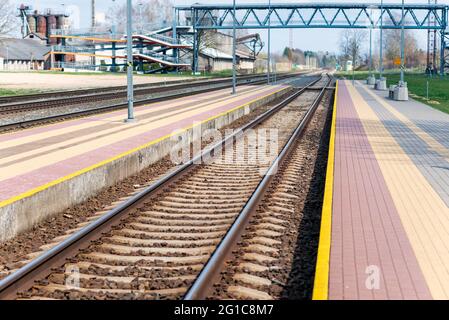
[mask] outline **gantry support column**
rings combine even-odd
[[[444,76],[445,74],[445,70],[447,62],[446,59],[446,39],[447,35],[446,32],[448,32],[447,28],[447,24],[448,14],[447,9],[443,11],[443,15],[442,19],[443,23],[442,29],[440,33],[441,42],[440,46],[440,76]]]
[[[198,71],[198,67],[199,47],[199,36],[197,26],[199,22],[197,21],[198,15],[197,17],[198,13],[197,10],[193,10],[192,14],[193,24],[192,23],[194,30],[193,53],[192,70],[195,75]]]
[[[175,43],[178,43],[177,29],[178,21],[177,22],[178,16],[177,18],[178,11],[175,7],[173,10],[172,33],[172,36]],[[173,48],[172,50],[173,54],[173,58],[174,58],[176,63],[179,63],[179,51],[177,48]],[[178,74],[179,68],[179,67],[176,67],[176,71]]]

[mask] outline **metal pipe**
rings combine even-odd
[[[127,0],[127,86],[128,108],[128,115],[127,122],[134,122],[134,94],[133,89],[134,91],[133,84],[133,59],[132,36],[132,0]]]
[[[233,60],[232,79],[232,94],[235,95],[236,93],[236,62],[237,64],[236,57],[236,0],[233,0],[233,48],[232,52],[233,50],[232,56],[233,54]]]

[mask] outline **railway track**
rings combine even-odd
[[[331,80],[322,78],[312,82],[224,140],[207,149],[203,153],[152,185],[141,190],[109,212],[93,217],[92,222],[75,233],[62,238],[43,253],[0,281],[0,298],[45,299],[113,298],[118,299],[204,298],[219,275],[223,265],[270,185],[277,169],[290,154],[297,140],[301,136],[323,97]],[[258,152],[259,144],[249,140],[244,143],[245,157],[236,157],[242,150],[232,143],[234,137],[249,129],[258,129],[279,128],[279,141],[283,151],[266,163],[247,162],[248,158]],[[230,147],[236,161],[218,161],[214,163],[194,165],[203,156],[217,153],[225,146]],[[323,89],[312,96],[310,106],[301,108],[290,107],[291,103],[318,83],[327,82]]]
[[[157,97],[153,97],[135,100],[134,105],[140,106],[165,100],[179,98],[190,95],[205,93],[226,88],[232,85],[229,79],[220,80],[222,84],[218,84],[214,82],[206,84],[197,82],[173,86],[169,86],[155,89],[145,89],[146,91],[151,90],[161,90],[168,94]],[[33,119],[19,121],[0,125],[0,133],[11,130],[26,128],[33,126],[69,119],[122,109],[127,108],[127,102],[123,102],[103,106],[95,107],[89,109],[64,113],[60,114],[46,116]],[[67,99],[58,99],[52,100],[55,104],[46,100],[8,105],[0,105],[0,115],[4,115],[34,110],[37,108],[44,109],[50,109],[62,105],[65,101],[69,101],[72,106],[74,97]],[[252,76],[238,81],[238,85],[249,84],[260,84],[266,81],[265,77],[258,76],[256,77]],[[101,94],[97,95],[92,95],[80,97],[83,101],[88,101],[105,100],[107,96],[110,98],[106,100],[112,100],[110,94]],[[278,76],[279,80],[287,79],[296,75],[294,74],[285,74]],[[179,92],[180,89],[193,88],[199,86],[198,88],[187,92]],[[136,89],[136,95],[139,95],[138,91]]]
[[[24,112],[41,109],[48,109],[62,106],[79,104],[89,102],[88,103],[108,100],[123,99],[127,97],[126,88],[120,87],[90,90],[69,91],[64,94],[63,92],[20,96],[0,99],[0,116],[20,112]],[[206,86],[216,89],[228,88],[231,84],[231,79],[223,78],[218,79],[209,79],[205,81],[179,82],[174,84],[162,85],[158,84],[148,85],[141,85],[135,86],[134,96],[142,96],[173,92],[181,90],[199,88]],[[238,77],[238,85],[244,84],[257,83],[266,79],[266,76],[256,75],[242,76]],[[279,79],[284,79],[294,74],[282,74]],[[176,98],[180,95],[174,95]]]
[[[96,88],[78,89],[72,90],[54,91],[39,93],[19,95],[0,97],[0,105],[16,103],[24,101],[31,101],[44,100],[48,99],[65,97],[70,96],[79,96],[98,93],[99,91],[104,93],[118,91],[127,89],[127,86],[110,86],[112,87]],[[209,79],[205,78],[203,79],[199,79],[177,80],[169,81],[162,83],[154,83],[136,84],[134,85],[135,89],[147,88],[154,87],[187,83],[197,81],[206,81]],[[216,78],[215,80],[224,79],[222,78]]]
[[[216,300],[239,299],[259,300],[284,299],[307,299],[311,297],[313,285],[313,277],[316,264],[313,255],[314,236],[318,240],[319,229],[314,229],[314,222],[321,211],[321,205],[317,200],[322,194],[314,183],[319,183],[311,172],[315,172],[315,163],[320,161],[318,151],[325,127],[327,108],[319,107],[303,139],[299,139],[296,146],[281,164],[266,193],[257,203],[257,207],[232,255],[232,259],[228,259],[229,263],[225,264],[219,279],[208,297]]]

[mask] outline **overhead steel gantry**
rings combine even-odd
[[[234,20],[238,29],[265,29],[269,27],[273,29],[288,28],[338,28],[379,29],[383,20],[382,29],[401,29],[404,20],[404,29],[415,30],[426,30],[433,29],[439,31],[441,41],[440,70],[443,75],[446,63],[445,58],[446,39],[445,32],[447,32],[449,7],[445,5],[425,4],[405,4],[405,10],[404,19],[402,19],[402,4],[384,4],[381,9],[380,4],[314,3],[301,3],[279,4],[272,3],[270,7],[266,4],[238,4],[234,13],[233,5],[211,5],[195,4],[191,6],[175,6],[178,18],[181,11],[189,12],[190,20],[194,30],[194,61],[197,61],[198,53],[198,31],[210,29],[232,29]],[[431,20],[436,22],[429,23]]]

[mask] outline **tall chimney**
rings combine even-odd
[[[92,15],[91,20],[92,18],[91,23],[92,30],[94,33],[96,23],[95,14],[95,0],[91,0],[91,13]],[[96,55],[95,48],[95,44],[93,44],[94,48],[93,54],[95,54],[91,57],[92,59],[92,65],[95,66],[96,64],[96,60],[95,53]]]
[[[92,18],[91,23],[92,28],[94,28],[96,24],[95,17],[95,0],[91,0],[91,15],[92,13],[91,20]]]

